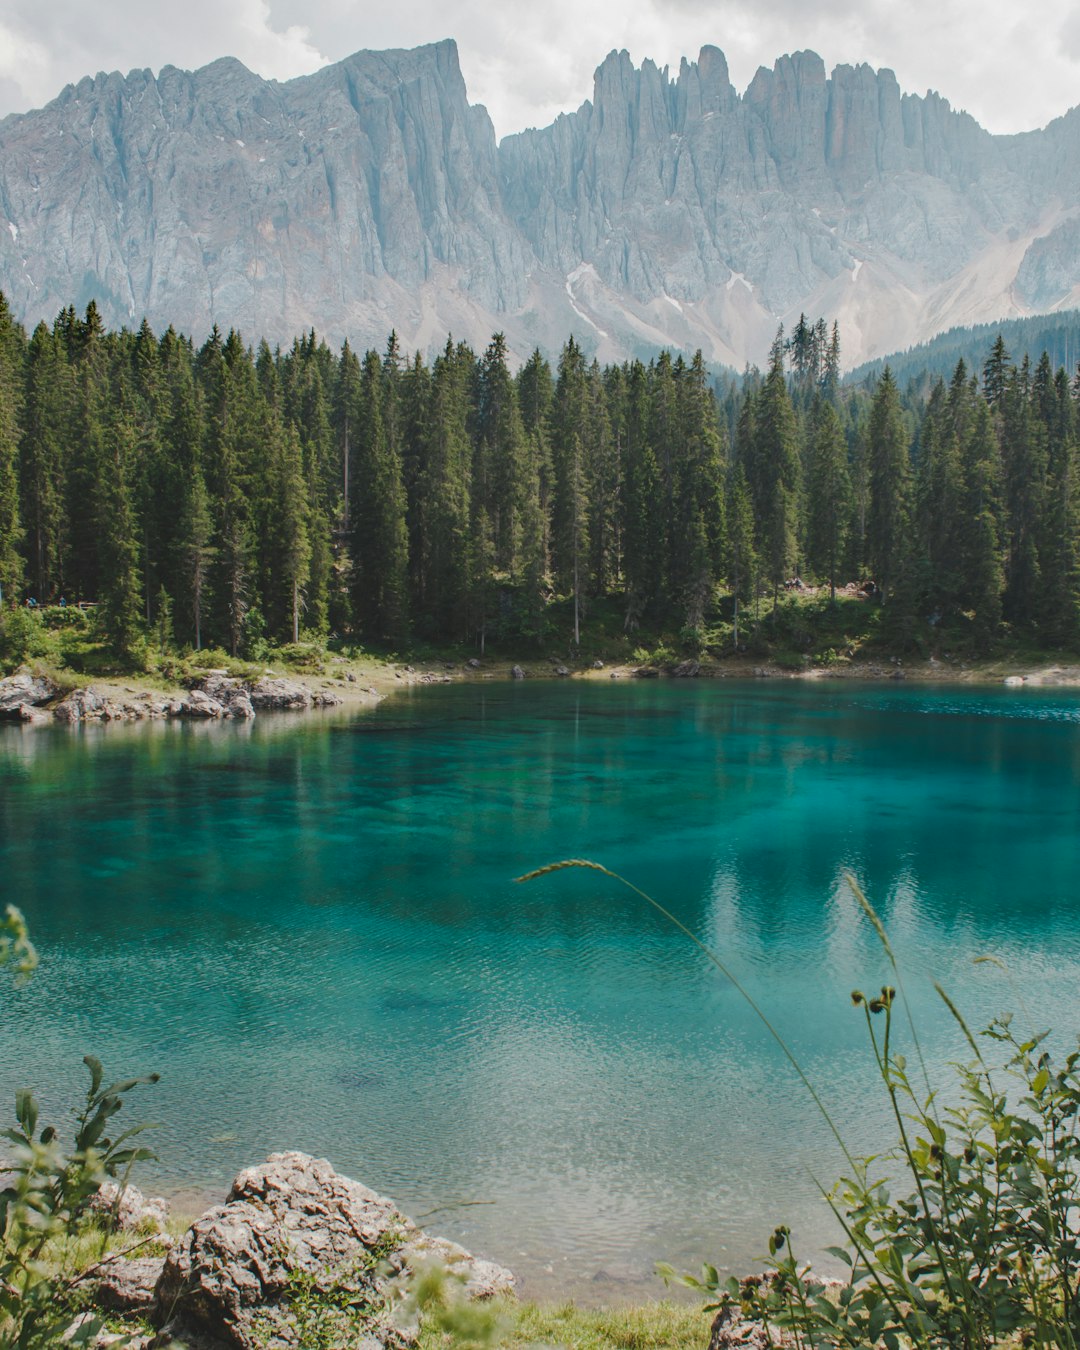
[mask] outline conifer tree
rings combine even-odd
[[[126,379],[122,377],[117,391],[118,397],[102,440],[104,452],[97,463],[99,478],[95,495],[95,526],[99,544],[99,613],[105,639],[118,655],[127,660],[133,657],[139,632],[142,608],[139,561],[140,543],[131,483],[138,449],[138,434],[133,396]]]
[[[757,482],[756,509],[760,557],[765,575],[773,590],[774,610],[780,587],[791,574],[796,561],[799,508],[800,474],[797,421],[786,384],[783,366],[782,329],[773,345],[769,370],[754,408],[753,472],[748,474],[752,484]]]
[[[350,479],[352,447],[359,401],[360,377],[360,365],[359,360],[346,341],[343,345],[337,369],[334,391],[332,423],[338,449],[338,473],[342,520],[343,527],[348,528],[348,516],[351,498]]]
[[[295,424],[278,429],[273,442],[274,464],[274,577],[278,599],[278,613],[283,611],[288,623],[287,636],[292,643],[299,642],[301,614],[305,607],[304,590],[309,578],[312,552],[309,530],[309,510],[303,451]]]
[[[963,492],[959,519],[962,524],[960,567],[961,578],[960,601],[964,609],[973,611],[977,639],[985,646],[996,631],[1001,615],[1001,601],[1004,582],[999,543],[1000,508],[997,448],[988,403],[979,402],[976,407],[962,452],[961,465]]]
[[[406,505],[401,463],[389,440],[384,415],[386,389],[382,362],[376,352],[370,350],[363,361],[354,459],[353,504],[350,511],[353,570],[352,591],[353,615],[367,637],[402,642],[408,630],[408,571]]]
[[[670,534],[671,542],[669,565],[673,592],[681,603],[687,627],[699,628],[721,571],[725,544],[724,453],[714,396],[708,382],[702,354],[699,350],[689,366],[677,366],[678,451],[674,466],[675,486]]]
[[[1080,471],[1076,441],[1075,416],[1063,370],[1058,380],[1038,368],[1032,389],[1037,414],[1046,431],[1047,455],[1046,486],[1040,525],[1039,563],[1041,583],[1037,614],[1041,636],[1052,645],[1075,647],[1080,637]]]
[[[626,585],[626,612],[624,625],[628,632],[636,629],[644,615],[659,604],[663,586],[662,525],[657,508],[660,497],[660,474],[649,434],[647,372],[639,360],[630,365],[625,387],[623,497],[623,544]]]
[[[952,418],[947,414],[945,386],[939,379],[932,390],[921,428],[915,508],[916,528],[920,551],[918,586],[931,612],[955,611],[962,561],[960,510],[963,497],[963,486],[960,451]]]
[[[868,528],[870,559],[883,604],[887,604],[890,590],[900,574],[904,559],[909,500],[909,468],[908,443],[896,385],[887,365],[878,382],[871,406],[868,430],[868,445],[870,470]]]
[[[24,384],[25,350],[25,335],[12,317],[6,301],[0,294],[0,598],[13,601],[23,581],[23,559],[20,551],[23,535],[19,512],[18,455]]]
[[[253,364],[237,333],[231,331],[224,343],[215,329],[199,354],[197,367],[207,392],[207,447],[204,474],[215,510],[215,566],[214,589],[220,627],[231,655],[237,657],[245,634],[245,621],[250,603],[255,543],[252,533],[252,511],[248,488],[254,461],[258,458],[264,428],[257,404],[257,385]]]
[[[851,488],[846,446],[838,416],[831,402],[822,400],[817,404],[807,487],[807,561],[816,574],[828,576],[831,603],[835,604],[837,570],[843,557],[851,514]]]
[[[584,416],[585,474],[587,499],[588,585],[593,594],[605,595],[614,587],[621,571],[620,525],[621,467],[617,453],[617,444],[612,431],[600,366],[594,360],[586,374]]]
[[[1047,431],[1032,409],[1029,366],[1026,359],[1019,369],[1015,368],[1008,375],[1000,422],[1003,468],[1005,575],[1004,615],[1011,623],[1030,628],[1036,623],[1041,597],[1040,535],[1047,485]]]
[[[742,605],[750,601],[756,593],[758,564],[754,543],[754,526],[750,491],[742,464],[737,464],[731,474],[727,510],[727,549],[726,568],[733,600],[733,649],[738,652],[740,644],[740,610]]]
[[[423,417],[427,434],[418,442],[421,454],[417,469],[415,497],[410,517],[418,547],[414,563],[414,594],[434,633],[462,638],[467,636],[470,580],[468,552],[471,515],[471,449],[468,433],[468,389],[471,378],[471,361],[448,340],[443,353],[436,359],[429,378],[414,374],[413,387],[417,394],[426,391],[423,410],[417,402],[416,416]]]
[[[43,602],[64,592],[64,563],[67,516],[65,509],[65,442],[73,411],[73,389],[66,351],[43,322],[33,332],[28,351],[20,460],[20,491],[29,577],[37,598]]]
[[[586,584],[589,546],[586,465],[586,373],[582,351],[571,337],[563,349],[551,412],[551,438],[554,479],[552,539],[555,570],[561,589],[573,595],[574,647],[580,647],[582,593]]]
[[[201,469],[194,464],[184,484],[176,546],[179,584],[190,620],[190,629],[196,651],[202,648],[204,607],[216,550],[212,542],[214,526],[209,499]]]

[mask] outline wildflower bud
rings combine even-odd
[[[865,996],[860,990],[854,990],[851,994],[851,1000],[853,1005],[857,1007],[862,1005],[865,1001]]]
[[[878,1014],[885,1010],[886,1005],[879,998],[875,998],[868,1003],[869,1011],[873,1014]]]
[[[998,1260],[996,1267],[997,1273],[1001,1275],[1007,1275],[1012,1267],[1007,1257],[1003,1257]]]

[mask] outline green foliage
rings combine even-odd
[[[662,1273],[710,1296],[712,1308],[737,1307],[745,1317],[791,1331],[808,1347],[865,1346],[984,1347],[1019,1344],[1066,1349],[1080,1338],[1080,1237],[1073,1219],[1080,1204],[1080,1052],[1057,1062],[1043,1046],[1045,1035],[1018,1038],[1008,1017],[993,1022],[977,1041],[960,1021],[974,1059],[956,1068],[955,1106],[939,1107],[937,1094],[912,1080],[905,1056],[895,1050],[897,989],[887,986],[873,999],[856,992],[852,1001],[865,1019],[870,1044],[897,1125],[898,1143],[884,1154],[858,1160],[827,1197],[848,1239],[830,1252],[849,1272],[839,1288],[828,1286],[794,1256],[787,1227],[777,1228],[768,1245],[776,1270],[766,1278],[721,1281],[711,1265],[698,1277]],[[987,1059],[978,1040],[987,1041],[999,1052]],[[897,1195],[905,1173],[911,1190]],[[944,993],[951,1014],[961,1020]]]
[[[701,1350],[703,1343],[700,1315],[696,1307],[663,1301],[605,1308],[579,1307],[575,1303],[545,1304],[506,1299],[486,1305],[501,1319],[494,1344],[501,1350],[533,1350],[540,1346],[561,1346],[581,1350]],[[454,1334],[428,1321],[420,1325],[419,1350],[443,1350],[455,1344]]]
[[[767,366],[718,391],[701,355],[669,353],[602,369],[571,339],[559,355],[556,377],[539,351],[512,378],[505,338],[497,333],[482,356],[450,339],[434,362],[405,358],[392,334],[384,353],[333,352],[311,332],[281,352],[214,330],[200,349],[173,331],[106,332],[93,304],[82,319],[70,308],[27,339],[0,298],[0,582],[5,613],[32,591],[42,605],[66,597],[93,603],[98,642],[74,641],[36,654],[84,670],[146,668],[149,649],[207,645],[265,662],[276,644],[329,635],[403,649],[411,642],[489,644],[562,642],[562,607],[569,613],[567,653],[614,647],[597,619],[617,596],[625,633],[724,632],[735,652],[785,650],[774,634],[760,629],[760,600],[799,574],[840,593],[847,582],[875,579],[900,650],[937,650],[934,625],[968,615],[972,650],[992,654],[1007,623],[1054,651],[1080,651],[1080,391],[1049,359],[1014,365],[1000,340],[986,356],[981,386],[961,363],[948,386],[925,377],[903,388],[886,370],[872,389],[838,385],[839,331],[801,315],[787,342],[778,333]],[[35,636],[18,623],[0,659],[34,659]]]
[[[46,628],[37,610],[23,607],[0,614],[0,660],[7,669],[13,669],[30,660],[52,657],[58,654],[58,645]]]
[[[0,1191],[0,1350],[46,1350],[57,1345],[79,1310],[80,1271],[85,1262],[83,1239],[97,1226],[89,1211],[90,1202],[106,1178],[126,1179],[134,1165],[154,1156],[136,1140],[149,1126],[139,1124],[117,1133],[112,1122],[124,1104],[124,1096],[139,1085],[157,1082],[157,1074],[106,1084],[101,1063],[92,1056],[84,1058],[91,1079],[82,1105],[74,1113],[74,1134],[67,1149],[53,1124],[41,1126],[38,1102],[30,1089],[19,1089],[15,1098],[16,1126],[0,1132],[7,1145],[8,1162],[4,1188]],[[0,928],[0,965],[12,968],[18,981],[28,978],[37,962],[22,915],[10,905]],[[64,1342],[76,1346],[90,1344],[103,1326],[99,1318],[89,1317]]]
[[[17,984],[25,982],[36,968],[38,961],[37,953],[29,937],[29,930],[21,911],[13,905],[8,905],[0,925],[0,967],[10,967]]]

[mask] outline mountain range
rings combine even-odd
[[[469,103],[453,40],[410,50],[362,52],[311,75],[278,83],[225,58],[191,74],[172,67],[86,77],[42,109],[0,120],[0,290],[29,325],[94,298],[109,324],[174,325],[200,339],[213,323],[281,343],[311,327],[333,342],[381,346],[393,327],[405,349],[432,350],[452,335],[482,346],[499,329],[519,357],[536,347],[556,353],[570,332],[603,361],[699,346],[708,360],[737,366],[762,360],[777,326],[805,314],[839,320],[846,366],[928,339],[951,327],[1058,310],[1080,303],[1080,108],[1028,134],[994,136],[936,94],[904,94],[891,70],[841,64],[830,73],[812,51],[782,57],[738,94],[721,51],[711,46],[673,72],[613,51],[596,70],[593,98],[546,127],[498,139],[484,107]]]

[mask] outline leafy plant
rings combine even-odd
[[[31,659],[55,656],[58,650],[54,637],[46,628],[38,611],[23,607],[0,614],[0,658],[6,668],[13,669]]]
[[[102,1328],[101,1320],[87,1316],[67,1335],[78,1308],[81,1272],[73,1256],[85,1257],[84,1237],[96,1226],[89,1204],[106,1178],[126,1181],[132,1166],[155,1155],[135,1142],[148,1125],[136,1125],[112,1137],[110,1123],[123,1106],[124,1096],[137,1086],[158,1081],[157,1074],[105,1084],[102,1064],[92,1056],[84,1058],[91,1080],[82,1106],[76,1110],[73,1146],[65,1152],[57,1129],[49,1124],[39,1130],[39,1103],[27,1088],[16,1092],[16,1126],[0,1132],[8,1147],[9,1160],[0,1197],[0,1350],[42,1350],[56,1346],[64,1335],[67,1345],[89,1344]],[[11,967],[17,981],[28,979],[38,961],[22,915],[14,906],[9,906],[0,929],[0,965]]]
[[[829,1252],[848,1272],[844,1281],[824,1281],[796,1258],[786,1224],[774,1229],[768,1244],[772,1269],[763,1276],[723,1280],[712,1264],[693,1276],[659,1265],[661,1275],[707,1295],[709,1311],[744,1318],[786,1333],[797,1347],[976,1350],[1002,1345],[1074,1350],[1080,1340],[1080,1050],[1058,1062],[1045,1047],[1047,1033],[1019,1038],[1005,1016],[975,1037],[943,988],[934,986],[972,1051],[970,1063],[956,1066],[956,1105],[941,1107],[923,1062],[896,960],[884,926],[852,876],[847,880],[878,937],[897,981],[870,998],[856,990],[851,1003],[864,1021],[875,1062],[896,1125],[897,1141],[888,1151],[864,1159],[851,1156],[832,1118],[780,1035],[721,960],[661,905],[616,874],[588,860],[568,860],[518,878],[525,881],[563,867],[591,867],[629,886],[684,932],[734,984],[783,1049],[840,1144],[849,1170],[825,1196],[847,1239]],[[901,1007],[919,1067],[913,1076],[897,1047],[896,1008]]]

